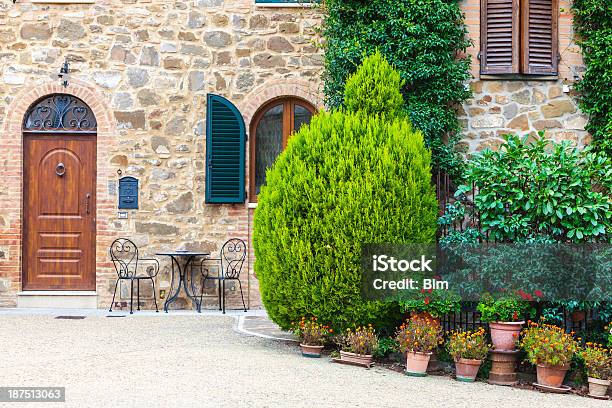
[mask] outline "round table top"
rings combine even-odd
[[[176,250],[174,251],[169,251],[156,253],[156,255],[161,256],[207,256],[211,254],[209,252],[193,251],[186,251]]]

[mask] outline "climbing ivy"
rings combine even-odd
[[[589,122],[586,128],[593,136],[595,146],[610,157],[612,152],[612,85],[612,51],[612,2],[599,0],[574,0],[573,7],[575,29],[578,36],[578,42],[581,46],[586,70],[581,81],[577,84],[582,110],[589,115]]]
[[[325,38],[325,93],[328,107],[335,108],[342,106],[346,79],[355,71],[363,59],[377,50],[399,71],[403,83],[402,90],[404,105],[414,126],[423,131],[427,146],[432,150],[434,166],[447,171],[456,177],[461,173],[463,161],[454,148],[459,139],[460,124],[456,116],[455,107],[471,95],[464,85],[470,77],[469,71],[470,61],[464,53],[470,42],[458,0],[326,0],[323,7],[326,12],[323,34]]]

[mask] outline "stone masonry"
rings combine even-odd
[[[247,128],[256,109],[271,98],[287,95],[299,96],[320,107],[320,81],[322,61],[316,29],[320,24],[319,13],[309,8],[257,7],[252,0],[138,1],[97,0],[92,4],[40,4],[21,0],[15,4],[8,0],[0,4],[0,149],[0,284],[0,305],[16,305],[16,293],[21,290],[21,119],[14,109],[25,109],[47,92],[68,92],[83,98],[95,112],[99,123],[98,140],[97,290],[99,307],[109,307],[115,276],[108,255],[108,246],[115,237],[132,237],[147,257],[160,250],[182,247],[207,250],[217,254],[222,243],[231,236],[249,240],[253,212],[244,205],[204,205],[205,122],[207,93],[217,93],[231,100],[243,112]],[[117,170],[140,179],[140,209],[129,212],[128,220],[117,217]],[[261,305],[251,259],[242,279],[251,308]],[[65,58],[70,62],[71,74],[69,88],[61,88],[57,74]],[[167,292],[169,284],[169,259],[158,258],[162,265],[157,287]],[[150,308],[150,285],[143,283],[142,288]],[[236,286],[229,303],[234,307],[240,298]],[[122,300],[129,298],[127,286],[122,289]],[[108,116],[108,130],[102,128],[105,122],[101,116]],[[188,306],[181,298],[178,307]]]

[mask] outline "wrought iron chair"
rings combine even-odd
[[[244,241],[240,239],[234,238],[224,243],[220,252],[220,258],[206,258],[201,261],[201,272],[202,276],[200,302],[201,305],[202,302],[206,280],[214,280],[218,282],[219,310],[222,310],[224,315],[226,310],[225,303],[225,282],[229,280],[237,281],[239,286],[244,312],[247,311],[240,279],[240,274],[246,258],[247,252],[247,247]],[[211,276],[210,266],[206,263],[213,261],[218,264],[218,271],[217,276]]]
[[[151,280],[153,288],[153,296],[157,313],[159,311],[156,298],[155,285],[155,278],[159,272],[159,263],[156,259],[142,258],[139,257],[138,248],[131,240],[124,238],[119,238],[114,241],[109,249],[110,255],[118,276],[115,286],[113,297],[109,310],[111,313],[115,299],[117,288],[121,280],[130,280],[130,314],[133,314],[133,303],[134,281],[137,283],[137,292],[138,310],[140,310],[140,280]],[[144,263],[147,262],[153,263],[143,271],[139,269],[139,263]]]

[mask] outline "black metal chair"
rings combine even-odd
[[[200,305],[202,302],[206,280],[214,280],[218,282],[219,310],[222,310],[224,314],[226,309],[225,304],[225,282],[229,280],[237,281],[239,285],[244,311],[247,311],[240,279],[240,274],[246,258],[247,252],[247,247],[244,241],[240,239],[234,238],[224,243],[220,252],[220,258],[206,258],[201,261],[201,271],[202,277],[201,288]],[[218,269],[217,276],[211,276],[210,266],[205,265],[212,261],[218,264]]]
[[[124,238],[119,238],[114,241],[109,249],[110,255],[118,276],[115,286],[113,297],[109,310],[111,313],[115,299],[117,288],[121,280],[130,280],[130,314],[133,314],[133,302],[134,280],[137,284],[137,292],[138,310],[140,310],[140,280],[151,280],[153,288],[153,297],[155,302],[156,312],[159,312],[156,298],[155,285],[155,278],[159,272],[159,263],[156,259],[146,258],[140,258],[137,247],[131,240]],[[152,262],[143,272],[139,268],[139,263]]]

